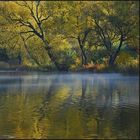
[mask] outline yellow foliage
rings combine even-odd
[[[78,66],[82,65],[81,64],[81,62],[80,58],[76,58],[75,60],[75,64],[73,64],[70,66],[70,70],[76,70]]]
[[[70,68],[70,70],[76,70],[77,66],[73,64],[72,64]]]
[[[80,58],[76,58],[75,63],[76,61],[76,65],[80,65],[81,63],[81,62]]]
[[[24,7],[22,5],[22,7],[15,2],[11,2],[7,3],[7,6],[10,12],[11,12],[18,15],[19,16],[24,17],[22,16],[27,16],[28,12],[28,10]]]
[[[130,55],[130,54],[123,52],[119,53],[121,54],[116,58],[116,63],[119,64],[125,64],[129,62],[132,58]]]
[[[70,49],[71,47],[71,46],[67,40],[62,37],[64,36],[60,35],[57,35],[55,38],[51,39],[51,46],[55,48],[56,51],[61,50],[61,51],[66,49]]]

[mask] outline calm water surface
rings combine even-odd
[[[29,73],[1,72],[0,75],[0,138],[70,138],[116,138],[121,139],[123,138],[130,139],[134,138],[135,139],[139,137],[139,80],[137,76],[124,76],[120,74],[65,74]]]

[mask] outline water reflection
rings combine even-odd
[[[30,74],[17,74],[5,73],[5,75],[0,75],[0,138],[7,136],[11,137],[20,138],[138,138],[139,134],[138,116],[139,94],[138,77],[124,76],[117,74],[49,74],[38,74],[34,73]]]

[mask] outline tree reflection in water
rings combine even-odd
[[[8,135],[13,136],[17,138],[138,138],[139,135],[138,130],[138,96],[138,79],[134,77],[129,77],[117,76],[118,79],[112,79],[112,77],[107,77],[103,75],[76,75],[49,75],[17,76],[10,82],[8,78],[7,80],[0,78],[0,93],[0,136]],[[5,84],[9,81],[9,85]]]

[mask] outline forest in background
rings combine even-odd
[[[136,73],[138,72],[139,62],[139,1],[10,1],[8,2],[0,2],[0,69],[12,69],[21,70],[26,69],[30,70],[33,69],[37,70],[54,71],[56,70],[61,71],[80,71],[87,70],[95,72],[106,72],[114,71]]]

